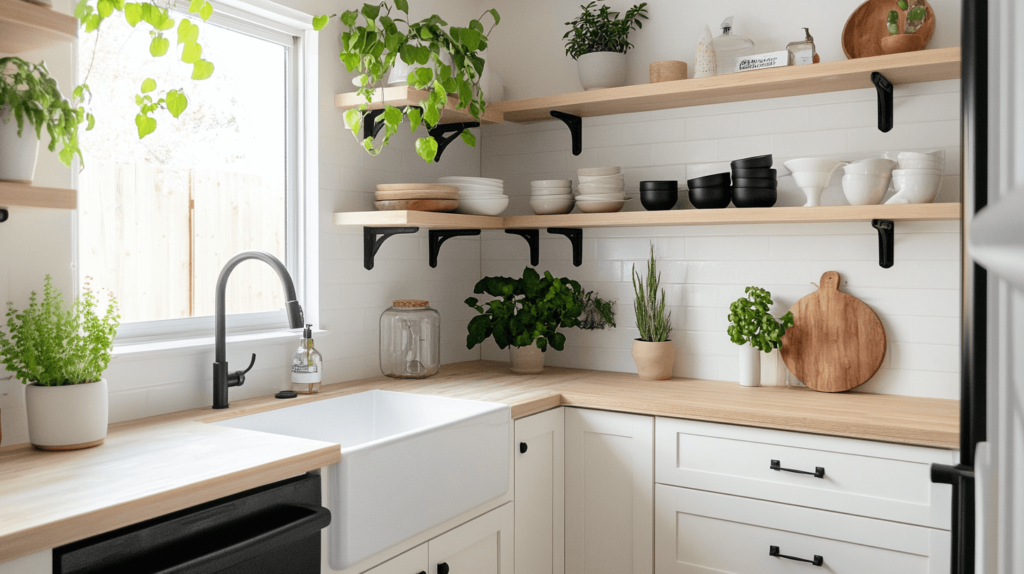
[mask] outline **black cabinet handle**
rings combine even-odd
[[[437,574],[449,574],[450,570],[449,566],[446,562],[442,562],[437,565]]]
[[[799,470],[786,468],[781,467],[780,460],[771,460],[770,465],[770,470],[790,472],[793,473],[811,475],[817,478],[824,478],[825,474],[825,470],[824,467],[815,467],[815,471],[813,472]]]
[[[824,561],[822,556],[818,555],[814,555],[813,560],[809,560],[805,559],[781,554],[778,546],[770,546],[769,556],[776,557],[801,562],[809,563],[818,567],[822,566]]]
[[[526,453],[528,449],[528,445],[524,442],[520,442],[519,449],[520,453],[524,454]]]

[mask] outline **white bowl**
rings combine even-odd
[[[536,197],[543,196],[572,195],[572,191],[571,187],[565,187],[563,188],[536,188],[532,190],[532,196]]]
[[[943,165],[942,161],[934,160],[908,159],[898,159],[899,169],[903,170],[912,169],[921,169],[937,171],[941,172]]]
[[[463,176],[447,176],[438,178],[438,182],[455,184],[458,183],[479,184],[503,187],[503,180],[499,179]]]
[[[577,175],[586,177],[589,176],[605,176],[618,174],[622,171],[620,167],[598,167],[594,168],[582,168],[577,170]]]
[[[606,200],[602,201],[577,201],[576,205],[582,213],[611,213],[621,211],[625,203],[625,200]]]
[[[614,175],[596,176],[577,176],[579,181],[582,183],[615,180],[624,180],[624,174],[612,174]]]
[[[894,187],[897,192],[886,204],[913,203],[911,204],[932,203],[935,199],[941,185],[942,177],[941,173],[930,170],[894,170],[893,175],[893,181]]]
[[[892,160],[881,158],[876,158],[857,161],[844,166],[844,170],[847,175],[860,175],[889,176],[897,164]]]
[[[842,181],[844,194],[851,205],[874,205],[879,203],[888,189],[891,178],[889,176],[865,175],[844,175]]]
[[[578,188],[581,193],[592,192],[598,192],[621,191],[625,189],[625,182],[612,182],[610,183],[581,183]]]
[[[571,196],[556,196],[552,197],[547,197],[533,198],[529,203],[535,214],[540,215],[566,214],[572,211],[575,202]]]
[[[537,188],[567,188],[572,186],[572,180],[538,180],[531,182],[531,186],[536,189]]]
[[[503,188],[488,185],[470,184],[463,184],[453,184],[458,188],[460,192],[474,192],[497,193],[503,193]]]
[[[467,197],[466,198],[460,197],[457,211],[464,214],[495,216],[500,214],[508,207],[510,197],[506,196],[491,198]]]
[[[830,174],[840,167],[844,167],[848,164],[842,161],[824,158],[806,158],[802,159],[796,159],[787,161],[783,164],[791,173],[802,172],[811,172],[826,173]]]

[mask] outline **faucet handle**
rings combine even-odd
[[[245,383],[245,376],[254,366],[256,359],[256,354],[253,352],[250,363],[244,371],[237,371],[233,372],[228,375],[228,387],[241,386]]]

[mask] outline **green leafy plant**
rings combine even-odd
[[[731,324],[727,330],[732,342],[738,345],[748,344],[768,354],[773,349],[781,348],[782,344],[781,340],[788,328],[793,326],[793,312],[788,312],[778,321],[770,313],[770,307],[773,303],[770,292],[761,288],[752,286],[745,289],[746,296],[740,298],[731,304],[728,319]]]
[[[199,42],[201,26],[186,16],[176,20],[169,9],[154,2],[126,2],[122,0],[79,0],[73,13],[86,33],[99,33],[102,22],[116,13],[122,16],[133,29],[143,22],[149,29],[150,40],[149,53],[153,58],[164,57],[171,49],[171,40],[164,35],[173,29],[176,41],[175,53],[180,46],[179,60],[191,67],[190,76],[192,80],[203,80],[212,76],[215,68],[214,64],[203,58],[203,47]],[[188,108],[189,100],[183,89],[168,89],[160,95],[156,81],[147,77],[141,84],[139,93],[134,98],[139,111],[135,119],[139,139],[156,131],[158,123],[153,114],[162,108],[176,119]],[[204,22],[213,15],[214,7],[208,0],[189,0],[188,13],[196,16]],[[86,87],[89,75],[88,71],[85,77]]]
[[[642,340],[648,342],[666,342],[672,330],[671,323],[671,312],[666,313],[666,296],[663,288],[659,298],[660,274],[657,270],[653,244],[652,244],[646,279],[642,277],[636,270],[634,265],[632,270],[634,291],[636,296],[634,306],[637,326]]]
[[[535,344],[544,352],[550,346],[559,351],[563,350],[566,338],[558,329],[578,327],[588,329],[603,329],[605,325],[615,327],[613,305],[590,292],[585,292],[578,282],[566,278],[556,279],[548,271],[541,277],[536,270],[526,267],[520,279],[504,277],[484,277],[474,287],[474,294],[485,294],[496,298],[483,304],[475,297],[466,298],[465,303],[481,313],[468,324],[467,348],[471,349],[492,336],[502,350],[510,346],[525,347]],[[594,316],[585,317],[588,312]]]
[[[35,383],[42,386],[61,386],[99,381],[110,362],[113,343],[120,317],[117,313],[117,304],[113,296],[102,316],[98,312],[99,305],[96,295],[88,288],[88,281],[82,295],[71,305],[66,307],[62,293],[52,284],[51,276],[47,275],[44,284],[43,301],[39,302],[35,291],[31,294],[29,307],[23,311],[15,310],[12,302],[8,302],[6,333],[0,330],[0,362],[24,384]]]
[[[906,23],[903,34],[912,34],[919,30],[924,23],[927,13],[927,9],[922,0],[915,0],[913,7],[910,7],[908,0],[897,0],[897,6],[899,10],[906,13]],[[900,34],[899,29],[900,13],[896,10],[890,10],[887,15],[886,22],[890,35],[896,35]]]
[[[566,46],[566,54],[576,59],[583,55],[595,52],[610,52],[625,53],[634,46],[627,39],[632,30],[642,28],[642,20],[647,19],[646,2],[634,6],[625,12],[620,20],[620,13],[612,11],[608,5],[596,6],[596,0],[581,6],[584,12],[574,20],[564,24],[572,28],[564,34],[563,39],[567,39]]]
[[[479,53],[487,48],[489,34],[501,19],[496,9],[490,9],[464,27],[450,26],[436,14],[415,23],[408,20],[408,0],[394,0],[394,7],[400,14],[392,15],[392,6],[385,2],[364,5],[359,11],[347,10],[338,17],[346,29],[341,36],[343,47],[339,56],[349,72],[358,71],[359,93],[367,102],[345,112],[344,117],[346,125],[368,153],[375,156],[384,148],[407,117],[413,134],[422,124],[429,130],[437,125],[451,94],[457,97],[456,109],[466,109],[476,120],[484,116],[486,104],[479,84],[486,63]],[[383,123],[384,135],[380,143],[375,145],[373,137],[362,138],[363,121],[369,121],[369,106],[387,74],[399,59],[409,66],[421,66],[412,70],[407,78],[409,85],[428,94],[418,105],[399,108],[383,102],[383,111],[374,121]],[[429,134],[416,140],[415,147],[419,156],[429,163],[434,161],[439,143]],[[313,22],[315,30],[322,30],[333,16],[316,16]],[[462,131],[461,138],[468,146],[475,147],[475,136],[468,131]],[[482,22],[489,14],[493,22],[486,32]],[[440,57],[444,53],[450,56],[452,64],[448,66]]]
[[[87,113],[84,107],[66,99],[59,89],[56,81],[51,77],[44,63],[34,64],[17,57],[0,57],[0,106],[6,106],[6,112],[0,111],[0,121],[7,123],[13,120],[17,122],[18,136],[22,136],[26,120],[34,129],[37,139],[42,139],[42,131],[44,127],[50,138],[48,149],[54,152],[58,143],[62,146],[58,157],[68,167],[76,155],[81,159],[79,144],[79,126],[86,122],[86,130],[92,129],[94,122],[92,114]],[[75,100],[80,101],[88,86],[80,86],[73,91]]]

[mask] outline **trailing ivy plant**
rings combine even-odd
[[[214,64],[203,58],[203,48],[199,41],[200,25],[185,17],[176,20],[169,9],[154,2],[126,2],[122,0],[79,0],[74,13],[85,32],[99,34],[102,22],[116,13],[123,17],[133,29],[143,22],[149,29],[150,41],[149,54],[155,58],[163,57],[170,51],[171,41],[165,34],[170,35],[172,29],[176,40],[175,53],[180,46],[180,61],[191,66],[191,80],[203,80],[211,77],[215,69]],[[187,108],[190,101],[182,89],[168,89],[160,95],[156,81],[147,77],[141,84],[139,93],[134,98],[139,111],[135,119],[139,139],[156,131],[158,123],[153,114],[159,110],[164,109],[177,119]],[[188,12],[205,22],[213,15],[214,7],[208,0],[189,0]]]
[[[636,321],[641,340],[648,342],[666,342],[672,330],[671,323],[671,312],[666,313],[666,298],[664,289],[661,289],[659,300],[660,274],[657,269],[653,245],[652,244],[646,279],[636,272],[634,264],[632,271],[635,296],[634,308],[636,317]]]
[[[483,116],[486,106],[480,85],[485,62],[479,53],[487,48],[489,34],[501,19],[496,9],[487,10],[477,19],[471,20],[467,27],[450,26],[436,14],[415,23],[408,21],[408,0],[394,0],[395,15],[389,3],[364,4],[360,10],[346,10],[339,17],[346,30],[341,34],[342,46],[340,58],[349,72],[358,72],[359,93],[367,102],[344,113],[345,124],[368,153],[375,156],[384,148],[407,117],[413,134],[422,125],[429,130],[438,124],[450,94],[458,97],[456,109],[466,109],[476,120]],[[374,144],[374,138],[362,138],[363,123],[368,120],[369,106],[377,89],[384,87],[383,80],[399,59],[409,66],[416,66],[408,76],[408,84],[414,88],[427,91],[428,96],[416,106],[395,107],[384,101],[383,112],[374,121],[384,123],[384,136],[379,144]],[[438,147],[437,141],[429,134],[416,140],[415,147],[419,156],[429,163],[434,160]],[[315,30],[322,30],[335,15],[314,17],[313,23]],[[469,146],[475,146],[475,136],[468,131],[463,131],[460,138]],[[452,65],[446,65],[440,56],[445,52],[451,57]],[[489,15],[493,21],[487,32],[482,21]]]
[[[110,362],[113,343],[119,323],[116,300],[111,296],[106,310],[101,313],[96,295],[86,286],[78,300],[67,307],[61,293],[52,283],[51,277],[47,275],[44,282],[43,298],[40,302],[35,291],[31,294],[29,307],[21,312],[13,308],[13,303],[8,302],[6,333],[0,329],[0,363],[25,384],[33,383],[43,386],[58,386],[79,384],[99,381]]]
[[[761,288],[752,286],[745,289],[746,296],[740,298],[731,304],[728,319],[731,324],[727,331],[732,342],[738,345],[748,344],[768,354],[773,349],[781,348],[782,344],[781,340],[788,328],[793,326],[793,312],[788,312],[778,321],[770,313],[770,307],[773,303],[770,292]]]
[[[907,12],[904,34],[911,34],[919,30],[924,23],[927,14],[927,10],[922,0],[915,0],[913,7],[910,7],[908,0],[897,0],[897,6],[900,11]],[[887,28],[891,36],[900,34],[899,27],[900,13],[895,10],[889,10],[887,17]]]
[[[7,123],[13,120],[17,122],[17,135],[22,137],[26,122],[34,129],[36,138],[41,140],[44,127],[50,138],[48,148],[52,153],[60,143],[59,159],[70,168],[74,156],[82,157],[79,145],[79,126],[86,122],[86,131],[94,127],[94,117],[84,107],[65,98],[59,89],[56,81],[51,77],[44,63],[34,64],[17,57],[0,57],[0,121]],[[75,102],[80,101],[88,87],[79,85],[73,92]]]
[[[566,46],[566,54],[577,60],[582,55],[597,52],[608,52],[625,53],[634,46],[627,39],[632,30],[642,28],[642,21],[647,19],[646,2],[634,6],[625,12],[620,20],[620,13],[612,11],[608,5],[602,5],[597,9],[595,0],[586,5],[580,5],[584,12],[574,20],[564,24],[572,28],[564,34],[563,39],[567,39]]]
[[[467,348],[471,349],[492,336],[500,348],[536,346],[545,352],[549,346],[563,351],[566,338],[558,329],[577,327],[591,329],[603,329],[605,325],[615,327],[612,303],[603,300],[592,292],[585,292],[578,282],[565,278],[555,279],[549,271],[541,277],[536,270],[526,267],[521,279],[502,277],[485,277],[476,284],[473,292],[495,298],[483,304],[475,297],[466,298],[465,304],[481,313],[468,324]],[[597,317],[586,317],[588,307]]]

